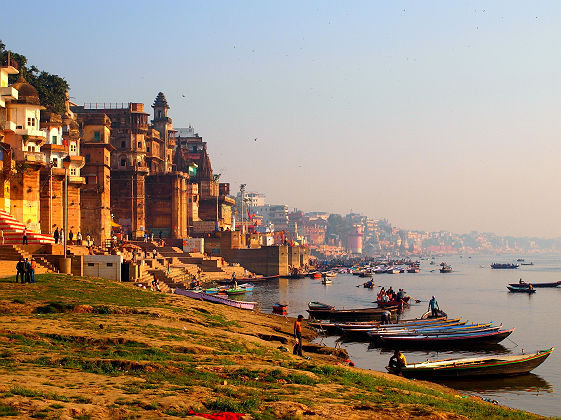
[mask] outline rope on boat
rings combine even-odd
[[[516,346],[514,347],[518,347],[519,345],[508,337],[506,338]]]

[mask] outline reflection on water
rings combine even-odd
[[[517,376],[478,378],[446,379],[440,379],[436,382],[452,388],[464,391],[469,391],[477,393],[485,393],[491,395],[497,395],[505,392],[536,393],[554,393],[553,386],[540,376],[531,373],[524,375]]]
[[[516,270],[491,270],[489,264],[494,261],[509,262],[514,258],[510,255],[490,257],[476,256],[470,258],[446,257],[446,262],[454,266],[454,273],[440,274],[427,260],[421,261],[421,272],[414,274],[377,275],[373,278],[376,285],[395,289],[404,288],[412,298],[423,301],[412,305],[402,316],[409,319],[418,317],[426,311],[430,297],[435,294],[441,308],[451,317],[462,317],[464,321],[502,323],[505,329],[516,327],[514,333],[497,345],[474,345],[466,348],[432,349],[412,349],[403,351],[409,362],[466,357],[477,355],[521,353],[523,349],[527,352],[561,346],[561,325],[553,320],[561,320],[561,288],[549,289],[540,289],[532,296],[508,292],[505,285],[517,282],[520,278],[533,282],[550,282],[559,280],[561,269],[561,258],[557,256],[519,256],[535,262],[534,266],[523,266]],[[306,315],[307,301],[320,301],[342,308],[356,308],[373,307],[379,288],[371,289],[361,287],[365,280],[355,276],[339,274],[329,286],[322,285],[320,280],[304,279],[281,279],[256,284],[252,295],[247,295],[245,299],[259,302],[263,311],[270,313],[273,305],[278,302],[288,305],[288,314],[294,317],[300,314]],[[506,405],[550,416],[559,415],[561,404],[561,396],[553,390],[561,388],[561,351],[555,350],[545,363],[533,371],[534,375],[507,378],[449,382],[450,386],[485,397],[491,397]],[[384,371],[390,356],[390,350],[369,345],[371,340],[341,339],[336,335],[318,337],[316,342],[331,346],[340,346],[346,350],[357,367],[379,371]]]

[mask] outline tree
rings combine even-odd
[[[28,66],[27,59],[24,55],[12,52],[10,52],[10,57],[18,63],[20,73],[26,80],[26,81],[37,89],[41,104],[51,111],[63,115],[65,111],[66,92],[70,89],[66,80],[60,76],[39,70],[36,66]],[[0,39],[0,59],[3,63],[7,60],[8,52],[4,43]],[[10,75],[10,83],[15,82],[20,75]]]

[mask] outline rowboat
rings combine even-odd
[[[309,321],[308,324],[315,328],[333,331],[337,331],[341,329],[365,329],[369,330],[373,328],[377,328],[381,325],[380,321],[347,322],[337,322],[315,321]],[[420,324],[421,325],[429,325],[446,321],[445,317],[440,318],[426,319],[417,318],[406,320],[401,320],[395,324],[385,324],[386,327]],[[455,319],[449,320],[451,322],[456,322],[460,321],[460,317]]]
[[[561,285],[561,281],[557,281],[557,282],[534,283],[513,283],[509,284],[509,286],[521,288],[529,288],[529,285],[532,285],[533,288],[552,288],[557,287]]]
[[[381,319],[381,314],[385,311],[397,311],[397,307],[389,307],[384,309],[378,308],[343,309],[308,309],[307,311],[311,317],[318,319],[327,319],[343,321],[360,321]]]
[[[230,284],[237,280],[238,283],[243,282],[257,282],[266,281],[274,279],[279,278],[279,275],[275,275],[274,276],[270,276],[248,277],[232,279],[228,279],[218,280],[215,283],[224,285],[225,284]]]
[[[328,278],[324,278],[322,281],[322,284],[327,285],[327,284],[331,284],[332,282],[332,280]]]
[[[423,328],[451,326],[458,327],[466,324],[466,321],[443,321],[436,323],[429,322],[425,323],[413,323],[409,324],[405,323],[401,324],[369,325],[343,325],[338,328],[346,334],[363,335],[368,335],[375,340],[381,333],[395,333],[409,331],[413,332]]]
[[[186,296],[192,298],[206,301],[216,303],[223,304],[241,309],[253,310],[257,302],[251,302],[232,300],[226,297],[194,291],[175,288],[175,294]]]
[[[277,303],[272,306],[272,312],[276,314],[283,315],[287,315],[287,311],[288,305]]]
[[[377,303],[379,307],[383,307],[399,305],[403,303],[407,305],[410,299],[410,296],[406,296],[400,301],[395,300],[385,301],[381,299],[379,299],[374,303]]]
[[[515,293],[523,293],[532,294],[536,292],[536,290],[532,288],[526,287],[520,287],[512,286],[508,285],[507,287],[510,292]]]
[[[311,309],[325,309],[329,310],[330,309],[334,309],[334,307],[330,305],[320,302],[314,301],[310,301],[312,302],[308,302],[308,308]]]
[[[543,363],[548,356],[553,352],[554,348],[537,351],[536,353],[526,354],[506,355],[449,359],[434,361],[427,361],[419,363],[408,364],[400,370],[402,375],[409,378],[423,378],[427,379],[436,378],[455,377],[478,376],[506,376],[526,374]],[[391,373],[398,373],[395,369],[388,366],[386,369]]]
[[[314,272],[309,274],[309,277],[313,279],[320,279],[322,276],[320,272]]]
[[[463,333],[447,334],[423,334],[407,336],[380,336],[380,339],[384,345],[405,347],[410,346],[420,346],[429,347],[451,345],[470,345],[476,343],[497,343],[503,340],[511,334],[516,328],[506,330],[501,330],[486,332]]]
[[[516,269],[520,266],[518,264],[508,263],[495,263],[491,264],[491,266],[492,269]]]
[[[421,270],[417,267],[411,267],[407,269],[407,272],[410,273],[419,273],[420,271]]]
[[[445,265],[447,266],[442,266],[440,269],[440,273],[449,273],[453,271],[451,266]]]

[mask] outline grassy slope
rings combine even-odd
[[[171,416],[184,417],[191,409],[202,412],[229,411],[251,413],[254,418],[295,418],[299,417],[336,418],[495,418],[524,419],[536,416],[463,397],[445,388],[338,365],[332,356],[314,356],[312,360],[299,358],[278,349],[282,342],[289,348],[292,343],[286,341],[292,326],[286,318],[252,313],[175,296],[160,294],[96,278],[77,278],[58,275],[40,275],[35,285],[14,284],[12,279],[0,279],[0,416],[12,416],[96,418],[137,418]],[[273,336],[274,341],[265,341],[260,337]]]

